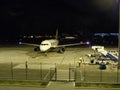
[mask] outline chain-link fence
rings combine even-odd
[[[54,81],[61,80],[74,81],[80,83],[84,82],[85,83],[93,82],[98,83],[120,83],[120,70],[116,68],[111,68],[111,66],[109,65],[106,66],[108,67],[104,70],[99,69],[99,65],[95,65],[83,64],[79,67],[79,65],[76,66],[76,67],[72,65],[72,66],[68,64],[67,66],[65,65],[61,65],[50,63],[32,63],[28,62],[22,63],[16,63],[10,62],[12,63],[4,64],[0,64],[0,80],[19,80],[23,81],[27,80],[38,81],[50,81],[50,80]]]
[[[89,65],[85,64],[80,67],[76,67],[76,80],[75,78],[76,82],[80,82],[81,83],[83,82],[90,83],[88,82],[92,83],[90,82],[99,83],[120,83],[120,70],[118,69],[116,68],[118,67],[111,68],[110,64],[109,66],[108,64],[106,69],[100,69],[100,65]]]
[[[47,81],[51,80],[51,79],[54,75],[56,71],[56,64],[44,63],[27,63],[29,62],[21,63],[11,63],[13,62],[6,64],[0,64],[0,79],[3,80],[38,80]]]

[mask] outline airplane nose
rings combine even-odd
[[[40,51],[43,52],[47,51],[49,49],[43,46],[40,46]]]
[[[40,48],[41,51],[44,52],[47,50],[44,48]]]

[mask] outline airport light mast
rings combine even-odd
[[[120,5],[119,7],[120,1],[118,0],[118,16],[119,20],[118,24],[119,22],[118,26],[119,30],[118,43],[118,50],[119,54],[118,65],[118,69],[120,69]]]

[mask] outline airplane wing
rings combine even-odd
[[[36,44],[24,43],[21,42],[20,44],[28,45],[33,46],[41,46],[38,44]]]

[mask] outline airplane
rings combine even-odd
[[[84,44],[84,42],[76,43],[71,44],[59,45],[58,34],[58,30],[56,30],[56,34],[55,39],[52,39],[44,40],[40,43],[42,44],[36,44],[24,43],[20,42],[20,44],[31,45],[31,46],[35,46],[34,51],[40,51],[45,53],[46,52],[50,50],[52,50],[58,48],[59,48],[58,52],[61,53],[63,53],[65,51],[65,47],[78,45],[85,44],[89,44],[89,42],[85,42]]]

